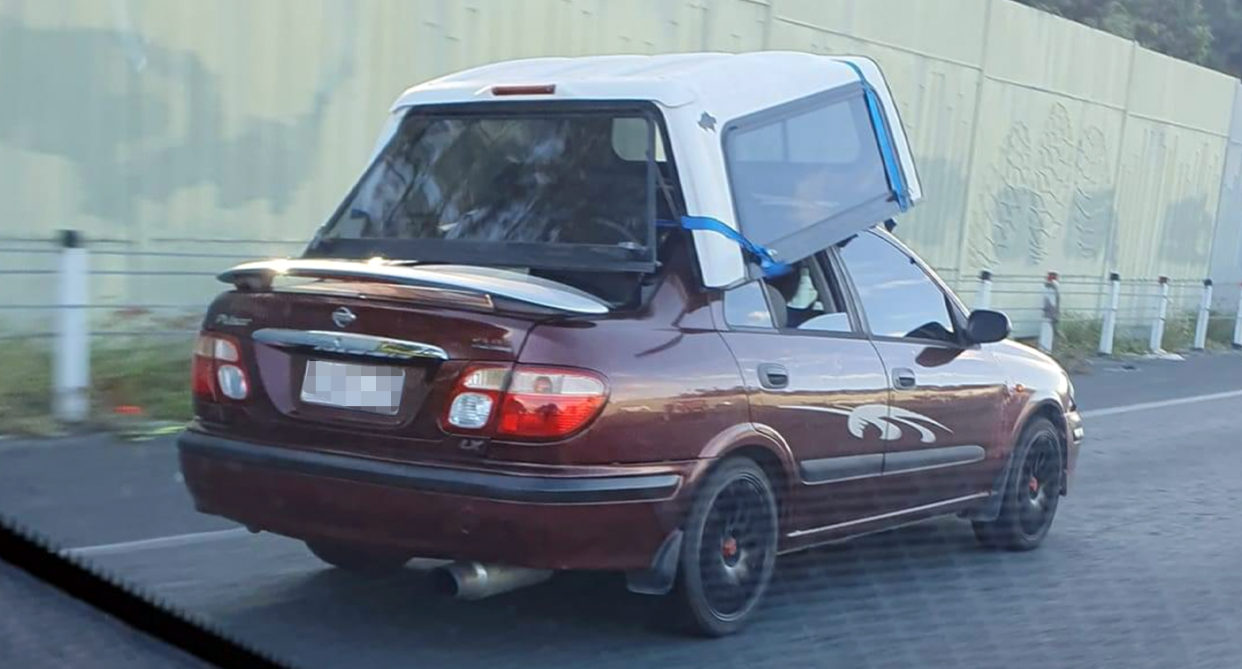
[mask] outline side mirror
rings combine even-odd
[[[1009,337],[1012,330],[1011,323],[1007,315],[1000,312],[988,310],[976,310],[970,314],[968,322],[966,335],[971,342],[982,344],[998,342]]]

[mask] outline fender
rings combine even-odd
[[[799,479],[797,474],[796,461],[788,444],[778,431],[768,425],[759,423],[742,423],[727,428],[708,441],[699,454],[700,459],[715,460],[726,457],[742,449],[755,448],[762,448],[779,461],[783,476],[783,485],[779,491],[784,499],[788,499]]]
[[[1015,444],[1026,426],[1036,414],[1048,408],[1053,409],[1058,416],[1063,416],[1066,411],[1065,406],[1054,393],[1041,393],[1037,395],[1031,394],[1020,407],[1016,418],[1009,429],[1009,435],[1010,443]],[[1057,424],[1058,428],[1063,427]]]
[[[1052,397],[1044,397],[1043,399],[1026,402],[1022,408],[1019,420],[1015,421],[1010,437],[1010,448],[1003,467],[993,482],[990,497],[981,504],[963,513],[961,517],[974,521],[994,521],[999,517],[1002,507],[1006,486],[1016,462],[1018,461],[1019,439],[1031,420],[1046,407],[1052,407],[1061,412],[1061,404]]]

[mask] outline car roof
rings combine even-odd
[[[766,51],[736,54],[720,53],[699,53],[538,58],[493,63],[440,77],[408,89],[394,102],[393,111],[414,105],[524,99],[596,99],[651,101],[670,108],[697,103],[712,111],[722,121],[859,81],[857,66],[879,87],[883,78],[876,64],[865,58],[830,57],[800,52]],[[490,93],[493,86],[556,85],[555,94],[495,97]]]

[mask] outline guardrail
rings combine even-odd
[[[0,243],[0,323],[0,344],[6,347],[8,361],[38,351],[40,374],[32,388],[51,387],[47,407],[57,422],[79,424],[92,417],[92,402],[99,403],[98,391],[92,398],[92,383],[99,384],[99,371],[112,378],[126,375],[124,367],[135,354],[173,356],[184,339],[187,374],[190,344],[210,299],[224,287],[214,278],[222,268],[238,263],[281,255],[292,250],[289,244],[235,243],[199,250],[137,250],[125,241],[91,239],[89,246],[78,232],[62,231],[53,244],[38,240],[9,238]],[[9,387],[22,392],[17,378]]]
[[[1147,352],[1164,353],[1168,324],[1174,313],[1193,314],[1193,330],[1189,349],[1199,351],[1207,349],[1212,323],[1232,324],[1232,333],[1228,343],[1235,348],[1242,348],[1242,291],[1236,309],[1232,312],[1221,313],[1213,309],[1215,284],[1211,279],[1197,280],[1190,279],[1174,280],[1164,276],[1126,280],[1114,271],[1106,277],[1069,277],[1050,272],[1037,285],[1035,276],[996,276],[990,271],[982,271],[979,276],[972,308],[991,308],[995,295],[1038,297],[1040,306],[1011,306],[1004,309],[1017,324],[1037,322],[1037,347],[1049,353],[1055,349],[1063,312],[1082,318],[1095,318],[1101,321],[1097,353],[1103,356],[1113,356],[1121,331],[1127,331],[1131,340],[1138,331],[1145,331]],[[1064,308],[1067,298],[1078,297],[1079,306],[1071,311]],[[1093,307],[1080,306],[1092,300],[1097,304]],[[1017,298],[1014,302],[1032,302]],[[1123,298],[1129,298],[1124,309]]]
[[[0,316],[13,311],[48,312],[50,330],[0,334],[0,338],[51,338],[52,406],[55,418],[66,423],[84,422],[90,414],[91,340],[97,337],[154,336],[193,336],[208,299],[220,288],[214,278],[221,265],[274,255],[272,247],[254,249],[256,253],[159,252],[87,248],[79,234],[65,230],[54,247],[0,248],[0,255],[25,258],[27,267],[14,269],[11,262],[0,263],[0,276],[45,278],[35,283],[44,288],[42,299],[24,295],[21,303],[0,304]],[[991,271],[981,271],[971,292],[968,278],[945,272],[963,295],[973,295],[972,308],[990,308],[1000,302],[1015,324],[1015,332],[1033,335],[1037,346],[1048,353],[1057,351],[1068,318],[1087,320],[1099,328],[1097,354],[1114,356],[1119,341],[1126,340],[1125,352],[1164,352],[1171,320],[1177,318],[1192,350],[1205,350],[1211,334],[1218,343],[1242,349],[1242,295],[1233,313],[1213,311],[1214,284],[1211,280],[1158,277],[1125,278],[1114,272],[1105,277],[1062,275],[1058,273],[999,275]],[[160,279],[191,279],[194,290],[186,292],[201,296],[202,302],[134,304],[92,301],[93,282],[117,278],[138,278],[144,283]],[[150,261],[120,269],[92,268],[92,260],[113,258],[130,262],[136,258],[176,266],[152,268]],[[188,269],[196,260],[213,264],[211,271]],[[133,324],[140,318],[152,319],[145,328]],[[1226,326],[1232,326],[1231,338],[1222,334]],[[99,314],[113,315],[111,321],[101,321]],[[1193,331],[1187,331],[1193,316]]]

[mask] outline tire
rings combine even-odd
[[[306,547],[320,560],[330,565],[351,573],[371,575],[381,575],[398,572],[413,556],[391,551],[328,541],[306,541]]]
[[[760,467],[749,458],[726,459],[708,477],[699,488],[684,528],[684,538],[679,559],[677,583],[672,594],[674,623],[683,631],[710,637],[720,637],[736,633],[752,620],[767,590],[774,570],[778,535],[777,503],[770,482]]]
[[[1054,519],[1063,487],[1065,474],[1061,445],[1061,438],[1052,423],[1046,419],[1040,418],[1032,422],[1024,431],[1014,455],[1014,464],[1004,487],[1000,513],[995,521],[973,521],[972,526],[976,537],[985,547],[1017,551],[1028,551],[1039,547],[1046,536]]]

